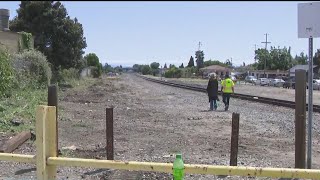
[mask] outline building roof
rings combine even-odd
[[[209,70],[224,71],[231,71],[231,69],[227,67],[225,67],[218,65],[210,65],[212,66],[208,66],[200,69],[201,70]]]
[[[309,65],[297,65],[295,66],[291,68],[290,67],[290,72],[292,72],[293,70],[293,72],[297,69],[302,69],[308,71],[309,69]],[[313,65],[313,68],[318,67],[315,65]]]

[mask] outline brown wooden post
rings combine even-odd
[[[306,155],[306,72],[305,70],[297,69],[295,72],[295,168],[300,168],[304,169],[305,167]]]
[[[106,108],[106,146],[107,160],[114,160],[114,142],[113,125],[113,108]]]
[[[239,116],[241,116],[237,113],[233,113],[232,116],[232,126],[231,141],[230,162],[230,166],[237,166],[237,160],[238,150],[238,146],[239,128]]]
[[[50,85],[48,88],[48,106],[55,106],[56,108],[56,143],[57,151],[55,152],[59,152],[58,143],[58,89],[57,85]],[[58,157],[58,154],[57,155]]]

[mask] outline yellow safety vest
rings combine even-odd
[[[221,84],[223,87],[223,93],[232,93],[233,91],[232,92],[232,87],[234,87],[234,82],[229,78],[224,80],[221,82]]]

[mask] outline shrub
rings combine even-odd
[[[11,59],[12,59],[12,64],[15,70],[16,84],[20,87],[32,86],[33,87],[42,87],[47,86],[50,82],[52,75],[51,69],[47,60],[45,56],[40,52],[36,50],[24,50],[23,52],[16,54],[13,55]]]
[[[74,68],[71,68],[67,69],[63,69],[61,72],[62,81],[66,82],[66,81],[75,79],[79,79],[80,78],[80,74],[78,70]]]
[[[101,73],[98,67],[92,66],[91,69],[91,73],[94,78],[96,78],[100,77]]]
[[[12,86],[13,82],[13,70],[10,64],[9,55],[6,50],[2,49],[0,49],[0,97],[4,95]]]
[[[164,76],[167,78],[180,78],[182,75],[182,70],[175,67],[170,68],[167,72],[165,72]]]

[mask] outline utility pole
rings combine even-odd
[[[255,43],[255,47],[254,56],[255,54],[254,58],[255,64],[256,62],[256,49],[257,45]]]
[[[268,41],[267,37],[268,39],[268,34],[267,33],[263,35],[267,36],[266,37],[266,41],[265,42],[261,42],[261,43],[265,43],[265,49],[267,52],[267,44],[272,42],[268,42]],[[265,57],[264,64],[264,77],[266,77],[265,71],[266,69],[266,59]]]
[[[202,44],[199,40],[198,48],[198,52],[199,51]]]

